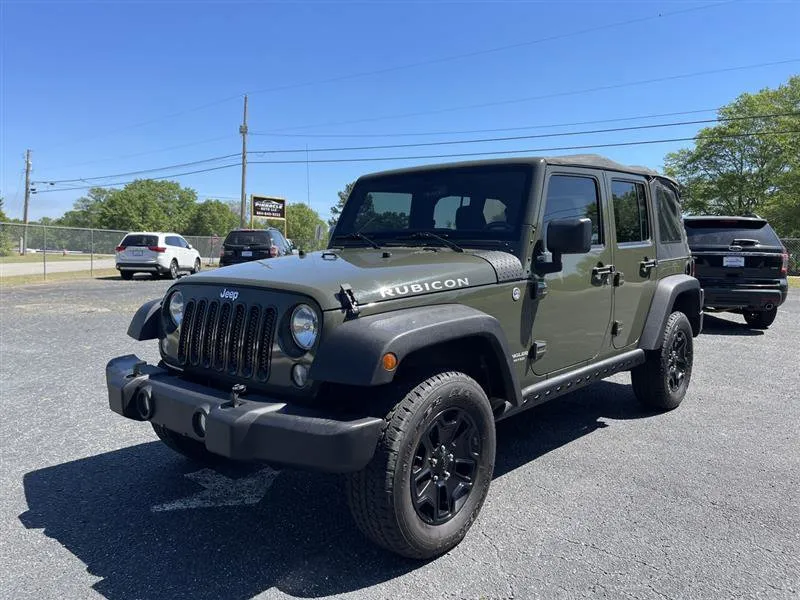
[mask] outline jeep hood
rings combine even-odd
[[[359,305],[406,297],[437,293],[449,290],[498,283],[498,274],[490,259],[468,251],[459,254],[448,249],[394,248],[383,250],[368,248],[347,248],[342,250],[333,250],[309,253],[304,256],[295,255],[238,264],[192,275],[185,280],[191,283],[217,285],[221,291],[241,286],[290,291],[312,297],[323,310],[340,309],[342,305],[339,296],[342,285],[350,285]],[[504,254],[503,262],[519,260],[506,253],[490,252],[487,256]]]

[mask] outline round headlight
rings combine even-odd
[[[303,350],[308,350],[315,344],[318,334],[318,321],[316,313],[309,305],[301,304],[296,307],[293,312],[291,317],[290,326],[292,336],[296,344]]]
[[[168,305],[168,310],[171,317],[176,326],[180,326],[184,313],[184,302],[183,297],[180,291],[176,291],[170,298]]]

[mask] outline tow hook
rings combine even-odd
[[[235,384],[231,390],[230,399],[226,402],[220,405],[220,408],[233,408],[241,405],[242,403],[240,396],[245,394],[247,391],[247,387],[243,384]]]

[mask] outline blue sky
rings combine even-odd
[[[195,161],[240,152],[241,94],[249,92],[249,131],[284,135],[251,135],[248,144],[250,150],[302,150],[295,154],[251,155],[250,160],[299,160],[301,164],[250,164],[247,191],[310,203],[325,218],[338,190],[362,173],[438,160],[410,160],[402,157],[457,152],[478,152],[691,137],[700,124],[649,130],[437,147],[308,153],[310,160],[359,157],[398,157],[384,162],[306,163],[305,148],[349,147],[544,133],[710,118],[713,112],[631,122],[479,134],[410,136],[401,134],[535,126],[708,109],[730,102],[741,92],[774,87],[800,71],[800,61],[628,86],[646,80],[799,58],[800,1],[739,1],[725,2],[643,1],[638,2],[493,0],[489,1],[186,1],[162,2],[0,0],[2,67],[0,95],[0,190],[9,216],[22,217],[24,150],[33,149],[34,181],[88,178]],[[239,198],[240,172],[237,167],[175,178],[204,197]],[[597,149],[614,160],[660,168],[664,154],[687,142]],[[83,192],[78,190],[33,195],[30,218],[62,215]],[[237,162],[232,159],[163,171],[160,175]],[[90,182],[100,184],[130,180],[125,176]],[[516,44],[515,48],[486,53],[480,51]],[[453,61],[437,59],[479,52]],[[586,31],[623,22],[629,24]]]

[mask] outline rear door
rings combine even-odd
[[[158,247],[158,236],[149,234],[127,234],[118,248],[117,259],[117,263],[127,263],[138,264],[155,262],[158,253],[150,249]]]
[[[695,260],[696,276],[708,285],[739,285],[774,283],[780,278],[783,261],[783,247],[775,232],[765,220],[752,218],[705,217],[686,219],[684,223],[690,247]]]
[[[623,348],[635,343],[642,328],[655,290],[657,265],[651,214],[647,194],[647,181],[641,176],[606,173],[613,215],[614,231],[613,260],[615,267],[614,284],[614,321],[612,326],[613,344],[615,348]]]

